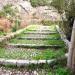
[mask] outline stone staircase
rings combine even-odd
[[[14,46],[14,47],[23,47],[23,48],[26,48],[27,47],[27,48],[29,47],[30,49],[31,47],[34,48],[35,47],[36,48],[40,47],[40,48],[45,48],[46,47],[46,48],[49,48],[50,47],[51,48],[51,47],[62,47],[62,45],[59,44],[58,46],[57,44],[51,45],[51,44],[45,44],[45,42],[43,42],[45,40],[46,41],[46,40],[49,40],[50,41],[50,40],[53,40],[53,41],[55,40],[59,42],[59,41],[62,41],[60,37],[51,37],[52,36],[48,37],[49,35],[55,35],[55,34],[58,34],[58,32],[56,31],[54,32],[49,30],[49,28],[47,26],[42,26],[40,29],[36,29],[35,31],[33,30],[32,31],[34,31],[34,32],[24,32],[20,36],[16,37],[16,39],[18,41],[19,39],[20,41],[27,41],[28,42],[20,43],[21,42],[13,43],[13,42],[9,42],[8,46]],[[45,31],[43,32],[43,31]],[[30,41],[32,41],[30,42]],[[42,41],[41,41],[42,40]],[[32,42],[32,43],[31,43]]]
[[[32,51],[34,51],[31,49],[35,49],[36,51],[41,51],[41,50],[43,51],[47,49],[51,49],[49,50],[54,49],[56,51],[64,47],[64,45],[63,41],[62,41],[60,36],[58,32],[55,30],[56,31],[51,31],[48,26],[42,26],[38,29],[36,29],[29,32],[24,31],[19,35],[15,38],[11,39],[8,43],[7,41],[7,48],[6,46],[7,50],[11,51],[9,52],[13,51],[12,52],[21,50],[22,52],[23,48],[25,51],[25,49],[31,52],[28,52],[32,55],[27,56],[30,57],[26,59],[20,58],[21,59],[16,59],[16,58],[12,60],[8,59],[9,60],[3,59],[0,61],[3,65],[7,65],[11,64],[12,65],[16,65],[18,67],[23,66],[27,67],[25,66],[32,65],[37,65],[35,69],[33,70],[29,69],[27,72],[27,70],[22,72],[19,71],[19,74],[18,71],[15,71],[13,73],[11,69],[9,72],[7,70],[6,71],[7,74],[8,72],[8,75],[11,75],[9,74],[10,73],[10,71],[12,75],[17,75],[17,74],[20,75],[48,75],[47,71],[45,70],[48,68],[41,69],[41,72],[38,67],[39,66],[41,66],[41,64],[51,64],[57,61],[56,59],[39,59],[37,60],[30,58],[33,57],[38,54],[36,53],[38,52],[34,53],[36,52],[33,53]],[[59,58],[58,60],[60,60]],[[14,74],[15,72],[16,74]],[[2,72],[2,69],[1,70]]]

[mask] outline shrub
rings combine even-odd
[[[8,4],[7,5],[6,4],[0,12],[0,17],[7,17],[8,15],[15,16],[15,13],[13,9],[12,10],[12,5]]]
[[[2,29],[4,32],[5,28],[7,26],[6,30],[7,29],[7,31],[10,30],[12,28],[12,31],[16,31],[17,29],[19,29],[20,26],[20,18],[19,15],[16,14],[19,13],[17,7],[15,7],[10,4],[8,4],[4,6],[3,9],[0,11],[0,18],[3,18],[4,20],[0,22],[1,25],[0,25],[0,29]],[[6,17],[6,20],[9,20],[11,22],[11,26],[8,23],[7,21],[4,21]],[[16,19],[16,16],[18,19]],[[14,20],[15,18],[16,20]],[[1,19],[2,20],[2,19]],[[13,26],[12,25],[13,25]]]
[[[71,75],[71,73],[68,69],[64,68],[60,68],[60,67],[56,69],[56,75]]]
[[[62,18],[62,23],[60,23],[62,28],[66,35],[68,40],[70,40],[71,36],[72,28],[75,16],[75,0],[52,0],[54,1],[50,4],[53,6],[57,9],[60,14]],[[65,17],[61,14],[66,13],[64,15],[66,16],[66,20],[62,17]]]
[[[49,25],[57,24],[59,22],[55,22],[48,20],[43,20],[40,22],[44,25],[51,26]]]
[[[19,20],[21,19],[17,19],[15,20],[15,24],[12,28],[13,33],[14,32],[20,28],[21,21]]]
[[[31,4],[33,7],[42,6],[48,5],[48,1],[50,0],[30,0]]]
[[[4,11],[0,11],[0,18],[3,17],[7,16],[6,15]]]

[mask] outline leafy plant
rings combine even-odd
[[[44,25],[50,26],[54,24],[55,23],[49,20],[43,20],[40,22]]]
[[[17,20],[16,18],[14,27],[12,27],[12,31],[14,32],[20,28],[20,24],[21,22],[18,18]]]
[[[6,4],[0,12],[0,16],[3,17],[7,17],[7,15],[15,16],[13,15],[15,15],[15,11],[12,9],[12,5],[11,4],[7,4],[7,6]]]
[[[6,35],[6,33],[2,31],[0,31],[0,36],[5,35]]]
[[[33,7],[42,6],[48,5],[49,0],[30,0],[31,3]]]
[[[61,16],[62,20],[63,21],[59,23],[61,28],[62,28],[67,37],[68,40],[70,40],[71,36],[72,28],[75,16],[75,10],[74,12],[75,8],[75,0],[52,0],[52,1],[51,5],[55,7],[57,9]],[[66,19],[64,17],[65,15]],[[64,14],[64,15],[63,16],[63,14]]]
[[[60,67],[56,69],[56,75],[71,75],[71,72],[66,68],[62,68]]]
[[[57,9],[59,13],[63,13],[64,8],[65,4],[65,0],[52,0],[52,1],[51,5],[55,7]]]
[[[0,11],[0,17],[5,17],[6,15],[4,11]]]

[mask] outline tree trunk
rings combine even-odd
[[[75,19],[74,22],[72,32],[71,40],[69,48],[69,51],[67,63],[68,68],[69,68],[73,71],[75,71]]]

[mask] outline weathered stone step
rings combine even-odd
[[[5,36],[1,37],[0,38],[0,43],[1,43],[10,39],[13,38],[26,30],[26,28],[18,30],[16,32],[10,33]]]
[[[19,37],[16,39],[28,40],[61,40],[61,38],[52,38],[40,37]]]
[[[54,32],[52,30],[46,29],[41,29],[43,30],[38,29],[34,30],[36,29],[33,30],[27,29],[29,31],[43,31]]]
[[[15,47],[18,48],[16,47],[21,48],[60,48],[64,46],[60,45],[45,45],[39,44],[41,45],[31,44],[9,44],[7,45],[11,47]]]
[[[67,57],[65,55],[62,57],[60,57],[56,59],[46,60],[20,60],[10,59],[6,59],[0,58],[0,65],[9,65],[13,66],[14,65],[18,67],[23,66],[32,65],[33,64],[37,65],[38,63],[38,65],[43,64],[48,64],[52,65],[58,62],[66,60]]]
[[[57,32],[24,32],[24,34],[37,34],[46,35],[53,34],[57,34]]]
[[[9,59],[10,60],[4,59],[0,59],[0,65],[15,65],[19,67],[20,66],[26,66],[32,64],[37,64],[35,65],[40,64],[44,64],[48,63],[49,64],[57,60],[53,59],[49,60],[21,60]]]

